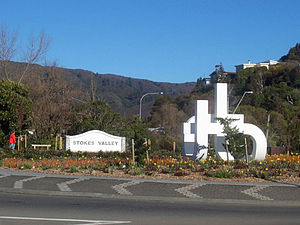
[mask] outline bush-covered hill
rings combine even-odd
[[[297,43],[295,47],[292,47],[289,51],[287,55],[281,57],[280,61],[285,62],[298,62],[299,64],[300,60],[300,43]]]
[[[296,44],[296,46],[291,49],[287,55],[282,57],[279,64],[271,66],[269,70],[265,67],[255,67],[239,71],[234,77],[228,77],[223,81],[229,84],[229,94],[230,110],[233,111],[242,95],[246,91],[253,91],[253,94],[247,94],[236,112],[245,114],[245,121],[258,125],[265,133],[268,137],[268,145],[272,147],[283,147],[287,150],[300,151],[300,66],[299,62],[300,50],[300,44]],[[194,100],[199,99],[206,99],[213,103],[213,85],[204,86],[201,77],[197,82],[195,87],[189,94],[179,96],[175,98],[163,96],[156,100],[149,118],[150,126],[155,127],[160,125],[166,127],[168,133],[174,135],[180,135],[182,122],[194,114]],[[212,106],[209,110],[213,112],[213,104],[209,104]],[[176,123],[173,118],[177,118]]]

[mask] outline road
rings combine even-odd
[[[300,224],[300,188],[298,184],[282,184],[270,183],[266,184],[225,182],[159,181],[136,179],[128,179],[112,178],[108,179],[92,177],[62,176],[46,176],[42,174],[24,173],[0,170],[0,225],[19,225],[23,224],[40,225],[86,225],[109,224],[134,224],[139,225],[164,224],[168,225],[193,224],[243,224],[273,224]]]
[[[208,224],[212,225],[223,224],[247,224],[251,225],[268,224],[272,225],[279,224],[300,224],[300,210],[299,206],[282,206],[258,204],[232,203],[214,203],[206,201],[198,202],[181,201],[137,200],[112,199],[106,198],[75,197],[49,196],[31,195],[4,193],[0,193],[0,225],[19,225],[23,224],[40,225],[49,225],[68,224],[72,225],[111,224],[133,224],[140,225],[163,224],[167,225],[182,224]],[[105,221],[111,221],[106,223]]]

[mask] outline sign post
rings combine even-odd
[[[132,141],[132,160],[134,165],[135,163],[135,147],[134,144],[135,146],[134,140],[133,138]]]

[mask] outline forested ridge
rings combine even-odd
[[[85,70],[79,69],[73,69],[61,68],[54,64],[43,66],[34,63],[27,72],[27,74],[24,78],[24,83],[32,90],[36,88],[49,88],[45,82],[53,81],[54,77],[65,86],[60,88],[67,92],[72,92],[72,95],[68,96],[74,101],[87,101],[98,99],[104,100],[117,112],[121,113],[125,116],[129,116],[133,114],[138,114],[139,110],[139,101],[142,95],[148,92],[163,92],[174,97],[187,93],[195,86],[195,82],[179,83],[158,82],[142,79],[138,79],[112,74],[100,74]],[[16,81],[18,80],[22,70],[23,72],[27,64],[16,62],[8,62],[6,68],[10,75],[10,79]],[[143,110],[146,116],[148,114],[156,96],[148,96],[144,101]],[[4,73],[1,69],[0,74],[0,78],[6,78]],[[39,80],[39,87],[35,81]]]

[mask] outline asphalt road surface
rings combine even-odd
[[[213,225],[240,224],[258,225],[263,224],[281,225],[300,224],[300,184],[285,184],[269,183],[265,184],[251,183],[223,182],[161,181],[138,179],[131,179],[67,176],[47,176],[39,174],[0,170],[0,225],[63,225],[134,224],[138,225],[165,224],[169,225],[194,224],[209,224]]]
[[[63,224],[76,225],[117,224],[134,224],[139,225],[164,224],[168,225],[181,224],[209,224],[213,225],[222,224],[247,224],[251,225],[268,224],[273,225],[300,224],[300,206],[288,206],[284,205],[278,206],[270,204],[230,203],[226,203],[202,201],[201,202],[152,200],[134,200],[82,197],[43,196],[5,193],[0,193],[0,225],[59,225]]]

